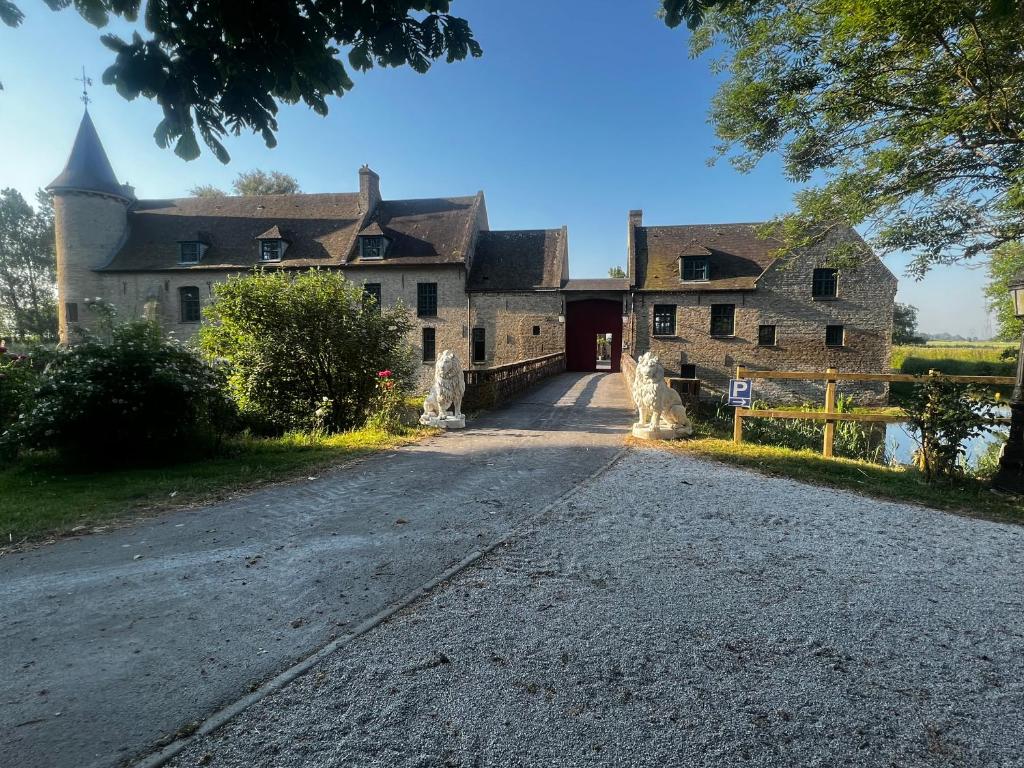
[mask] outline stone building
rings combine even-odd
[[[658,352],[669,375],[701,378],[705,394],[720,392],[734,367],[880,372],[888,369],[896,278],[873,256],[852,271],[829,268],[823,247],[780,261],[771,256],[776,243],[756,237],[756,224],[643,226],[641,211],[629,213],[626,279],[569,279],[567,230],[490,231],[484,195],[406,200],[384,200],[377,174],[365,166],[358,173],[358,192],[344,193],[140,200],[118,181],[86,111],[66,167],[48,188],[54,195],[61,339],[69,343],[95,320],[84,305],[94,296],[113,302],[123,317],[150,315],[183,340],[197,331],[216,283],[259,266],[269,270],[337,269],[386,306],[401,301],[416,319],[412,343],[429,379],[437,352],[455,350],[467,368],[491,368],[564,351],[569,370],[598,370],[598,351],[610,351],[600,369],[618,371],[621,353]],[[799,399],[813,394],[814,384],[758,389],[766,399]],[[867,402],[884,399],[885,389],[856,385],[856,393]],[[851,229],[836,237],[858,238]]]

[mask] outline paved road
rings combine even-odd
[[[269,489],[208,508],[177,512],[117,532],[64,541],[35,551],[0,558],[0,763],[22,768],[110,766],[145,751],[186,724],[245,694],[253,682],[264,680],[427,581],[475,549],[501,536],[604,464],[618,451],[630,419],[627,394],[618,375],[566,374],[550,380],[507,407],[472,422],[469,429],[365,460],[312,481]]]

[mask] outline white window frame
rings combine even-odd
[[[260,241],[260,249],[259,251],[260,261],[269,263],[278,262],[282,260],[286,247],[286,242],[281,239],[265,239]],[[272,258],[267,258],[265,248],[271,244],[277,245],[277,255]]]

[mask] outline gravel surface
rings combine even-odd
[[[178,756],[176,766],[667,766],[1024,766],[1024,529],[826,490],[654,450],[633,450],[602,478],[581,488],[532,533],[493,554]]]

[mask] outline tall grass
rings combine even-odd
[[[969,345],[949,346],[930,342],[926,345],[893,347],[891,362],[892,367],[896,372],[919,375],[935,370],[948,375],[981,376],[1014,376],[1016,367],[1015,356],[1003,357],[1005,351],[1014,352],[1013,346],[1001,342],[997,343],[988,342]],[[893,383],[890,390],[893,403],[899,405],[914,385],[906,383]],[[993,388],[1005,395],[1009,394],[1009,388]]]

